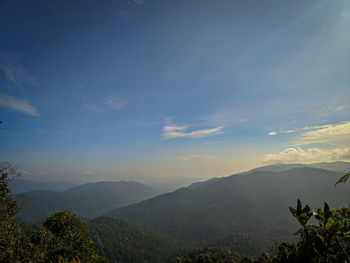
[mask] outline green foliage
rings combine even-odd
[[[337,181],[335,185],[339,184],[340,183],[345,184],[349,178],[350,176],[350,172],[348,173],[343,176]]]
[[[98,257],[93,248],[93,242],[90,236],[86,232],[84,224],[72,214],[66,211],[58,212],[47,219],[44,224],[44,228],[39,231],[28,231],[24,232],[20,226],[14,222],[14,216],[18,213],[17,202],[10,197],[9,181],[14,177],[9,178],[9,174],[16,176],[14,167],[8,163],[2,163],[0,166],[0,256],[0,262],[31,262],[35,263],[46,262],[73,262],[90,262],[103,261]]]
[[[64,258],[60,256],[58,262],[59,263],[81,263],[81,261],[77,256],[72,259],[73,260],[69,260],[66,258]]]
[[[8,186],[10,181],[9,174],[16,177],[16,170],[10,163],[1,163],[0,166],[0,262],[42,262],[43,256],[38,247],[31,243],[29,239],[18,225],[13,222],[13,217],[17,214],[18,210],[17,203],[10,197],[10,190]]]
[[[217,239],[200,242],[198,245],[200,247],[221,247],[228,248],[234,251],[236,251],[243,255],[251,257],[255,257],[259,255],[273,245],[277,240],[272,238],[268,236],[255,235],[251,235],[235,233],[236,234],[227,235],[221,238]]]
[[[241,259],[239,255],[231,250],[218,247],[210,247],[206,248],[198,249],[192,252],[187,255],[181,257],[177,257],[175,262],[178,263],[236,263],[241,262]]]
[[[43,224],[44,228],[39,235],[40,243],[42,248],[45,252],[45,258],[54,262],[58,261],[60,257],[66,258],[69,260],[73,260],[76,256],[83,262],[96,262],[97,255],[93,248],[93,240],[87,233],[84,224],[71,213],[66,211],[60,211],[49,217]]]
[[[310,208],[307,204],[304,208],[301,208],[301,202],[298,198],[297,203],[297,208],[295,209],[291,207],[289,207],[290,212],[293,214],[293,215],[303,227],[305,226],[311,217],[312,216],[312,212],[310,212]]]
[[[309,209],[308,205],[302,210],[300,201],[298,200],[297,209],[291,208],[290,210],[302,227],[296,234],[300,237],[299,241],[295,244],[283,243],[273,250],[273,256],[264,255],[258,258],[255,262],[263,263],[264,262],[288,262],[292,263],[297,262],[316,262],[320,263],[333,262],[350,262],[350,220],[349,222],[350,209],[346,208],[343,208],[337,211],[330,209],[326,202],[323,209],[318,209],[310,215]],[[307,225],[307,221],[313,216],[318,222],[318,224]]]
[[[122,220],[108,217],[100,217],[87,223],[87,228],[89,233],[95,241],[95,247],[98,254],[107,258],[113,262],[134,263],[142,262],[147,263],[160,263],[165,262],[174,255],[182,253],[181,246],[189,247],[188,243],[178,241],[166,235],[141,227],[135,225]]]

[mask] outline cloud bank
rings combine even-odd
[[[264,162],[269,163],[274,163],[278,162],[287,163],[293,163],[297,162],[304,163],[320,162],[341,161],[350,161],[350,147],[330,149],[311,148],[305,149],[298,147],[290,147],[292,148],[287,148],[280,152],[276,154],[268,154],[264,156]]]
[[[302,133],[299,137],[291,142],[295,145],[305,145],[315,143],[330,143],[340,141],[346,141],[350,142],[350,121],[344,123],[331,125],[325,125],[303,128],[310,131]]]

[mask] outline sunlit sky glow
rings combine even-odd
[[[28,1],[0,0],[0,121],[0,159],[13,162],[28,177],[39,180],[68,180],[76,182],[104,180],[159,178],[204,178],[225,176],[261,165],[278,162],[305,163],[328,161],[350,161],[350,0],[327,1],[280,0],[232,1],[150,1],[146,0]]]

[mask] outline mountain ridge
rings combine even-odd
[[[114,208],[136,203],[157,195],[161,192],[153,188],[137,182],[111,182],[105,181],[103,182],[89,183],[74,187],[60,192],[47,190],[35,190],[13,196],[19,202],[20,208],[19,217],[25,221],[39,221],[43,220],[51,214],[61,209],[66,209],[77,214],[77,216],[82,217],[93,218],[101,215]]]
[[[284,236],[290,236],[295,229],[296,225],[288,210],[288,206],[293,206],[298,198],[316,208],[321,206],[323,201],[327,201],[332,207],[340,207],[349,201],[348,194],[349,186],[345,186],[334,188],[335,181],[343,173],[308,167],[299,167],[280,172],[256,171],[249,175],[238,174],[194,184],[186,188],[182,188],[170,193],[163,194],[136,204],[112,210],[105,215],[116,217],[180,238],[190,240],[202,240],[219,238],[223,236],[237,233],[244,234],[256,234],[274,237]]]

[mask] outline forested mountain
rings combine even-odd
[[[166,262],[175,255],[184,253],[192,248],[191,243],[182,242],[159,232],[135,225],[122,220],[108,217],[100,217],[86,223],[87,230],[95,242],[95,248],[97,253],[102,256],[109,259],[113,262],[129,262],[135,263],[142,262],[149,263]]]
[[[238,173],[244,175],[250,174],[257,171],[262,171],[279,172],[286,171],[293,168],[300,168],[304,167],[313,168],[317,168],[335,172],[346,173],[350,170],[350,162],[324,162],[320,163],[313,163],[309,164],[293,163],[289,164],[285,163],[279,163],[263,166],[258,167],[250,170],[246,172]]]
[[[46,190],[36,190],[14,196],[19,203],[20,209],[19,215],[23,221],[42,221],[53,213],[61,209],[66,209],[75,213],[80,217],[85,217],[92,218],[101,215],[114,208],[123,206],[142,201],[157,195],[159,191],[155,189],[137,182],[128,182],[122,181],[120,182],[106,182],[90,183],[75,187],[69,189],[61,192],[50,191]]]
[[[35,190],[45,190],[58,191],[62,191],[73,187],[77,185],[74,184],[69,182],[62,181],[48,182],[41,182],[23,179],[17,178],[14,179],[14,180],[10,182],[10,187],[12,195],[13,194],[19,194]]]
[[[335,190],[334,184],[342,173],[313,168],[302,167],[280,172],[260,171],[255,171],[248,175],[235,175],[228,177],[210,180],[205,182],[193,184],[187,188],[183,188],[171,193],[164,194],[138,204],[112,210],[107,215],[124,219],[171,235],[178,238],[197,241],[218,239],[233,234],[247,234],[262,237],[267,236],[271,238],[290,237],[297,227],[296,223],[290,216],[288,206],[294,204],[297,198],[299,198],[313,207],[321,207],[325,200],[333,207],[339,207],[346,204],[350,201],[348,185],[338,187]]]
[[[244,175],[252,173],[256,171],[264,171],[279,172],[288,170],[294,168],[303,168],[301,167],[316,168],[323,169],[331,171],[335,171],[343,173],[347,173],[350,169],[350,162],[343,162],[339,161],[337,162],[326,162],[307,164],[302,164],[294,163],[290,164],[280,163],[269,165],[258,167],[248,171],[247,172],[239,173],[240,174]]]

